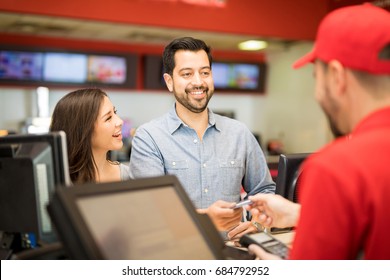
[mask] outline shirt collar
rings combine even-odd
[[[386,107],[382,109],[380,109],[370,114],[364,118],[359,122],[355,128],[352,133],[352,135],[360,133],[361,131],[365,131],[373,129],[380,127],[385,127],[390,126],[390,107]]]
[[[215,116],[216,116],[211,109],[208,108],[208,114],[209,118],[208,123],[209,121],[209,127],[212,126],[214,126],[219,132],[220,130],[220,126],[218,122],[216,120]]]
[[[176,112],[176,103],[174,103],[172,107],[168,113],[168,125],[169,133],[172,134],[182,126],[187,126],[183,122],[178,116]],[[215,120],[215,115],[212,111],[211,109],[207,108],[208,112],[208,123],[209,123],[208,127],[214,126],[219,132],[220,130],[220,129],[217,125],[216,118]]]
[[[176,105],[175,102],[168,113],[168,125],[169,133],[172,134],[182,125],[185,125],[177,115],[176,110]]]

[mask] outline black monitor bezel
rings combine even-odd
[[[295,190],[297,178],[300,173],[300,167],[303,162],[311,153],[292,153],[290,154],[281,154],[279,157],[277,178],[276,179],[276,188],[275,193],[280,195],[290,200],[290,201],[297,202],[297,198],[295,196]]]
[[[0,138],[0,144],[8,144],[38,142],[48,142],[52,148],[52,152],[53,160],[59,164],[55,164],[55,184],[60,185],[65,185],[67,186],[72,184],[70,179],[68,158],[66,136],[65,132],[61,131],[57,131],[41,134],[18,134],[5,136]]]
[[[22,144],[28,145],[31,144],[40,144],[36,148],[44,146],[45,147],[50,147],[51,155],[51,159],[53,170],[51,171],[53,178],[53,185],[48,185],[49,195],[49,201],[57,187],[71,185],[71,182],[69,174],[68,160],[66,136],[65,132],[61,131],[55,132],[41,134],[19,134],[0,137],[0,146],[11,149],[11,154],[2,155],[7,160],[13,160],[12,147]],[[53,229],[48,232],[44,232],[40,223],[40,218],[42,213],[38,208],[38,199],[37,195],[39,191],[36,184],[35,187],[34,194],[31,194],[31,197],[34,196],[36,201],[35,207],[28,205],[28,210],[38,216],[32,218],[35,224],[34,229],[35,227],[34,233],[37,234],[36,241],[38,246],[45,243],[49,243],[57,241],[57,237]],[[12,232],[11,235],[16,236],[20,234],[27,234],[27,232]],[[23,160],[26,164],[28,161],[24,158],[15,158],[18,160]],[[27,226],[27,223],[25,226],[21,225],[20,229]],[[7,229],[2,229],[3,231],[7,231]],[[26,212],[26,215],[31,214]]]
[[[73,259],[85,259],[94,260],[105,259],[95,240],[82,215],[77,203],[77,198],[96,196],[124,192],[159,188],[171,185],[181,200],[188,213],[196,226],[201,233],[205,241],[216,259],[225,259],[222,252],[223,242],[217,230],[212,223],[207,221],[204,217],[200,218],[190,199],[177,178],[173,175],[166,175],[155,177],[105,183],[88,183],[68,188],[61,188],[57,189],[51,202],[48,207],[49,214],[66,249],[69,255]]]

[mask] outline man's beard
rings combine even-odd
[[[329,114],[325,112],[326,116],[327,117],[330,129],[334,137],[337,138],[345,136],[345,133],[344,133],[340,130],[332,119],[330,115]]]
[[[200,113],[204,111],[207,107],[210,100],[213,94],[213,92],[209,91],[209,87],[200,86],[198,87],[193,87],[184,89],[186,94],[185,97],[182,97],[176,93],[176,91],[174,88],[174,94],[177,101],[186,108],[190,111],[194,113]],[[193,90],[201,90],[205,92],[207,97],[203,99],[198,101],[191,100],[187,98],[191,91],[195,91]]]
[[[346,135],[342,132],[337,125],[335,120],[332,118],[332,114],[329,112],[333,112],[333,115],[337,115],[336,114],[338,110],[338,106],[336,102],[332,99],[330,97],[329,90],[327,86],[325,84],[324,89],[326,95],[326,99],[328,106],[326,106],[322,103],[320,104],[322,108],[322,109],[326,116],[328,120],[329,126],[334,137],[338,138]],[[329,109],[326,108],[331,108]]]

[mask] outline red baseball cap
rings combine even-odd
[[[390,45],[390,13],[384,9],[365,3],[366,4],[350,6],[338,9],[328,14],[321,22],[318,29],[316,39],[313,50],[298,60],[293,64],[293,68],[298,68],[317,59],[327,62],[331,60],[337,60],[346,67],[351,69],[363,71],[374,74],[390,74],[390,60],[378,57],[384,47]]]

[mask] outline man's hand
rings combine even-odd
[[[198,213],[203,214],[207,214],[211,219],[219,231],[227,231],[235,227],[240,223],[242,216],[243,212],[241,208],[235,209],[231,208],[236,204],[229,202],[218,200],[207,208],[205,209],[197,209]]]

